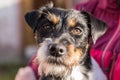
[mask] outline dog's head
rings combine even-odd
[[[80,62],[81,58],[88,53],[89,45],[89,41],[90,37],[92,37],[94,44],[98,38],[104,34],[106,30],[106,26],[105,23],[95,18],[95,17],[88,13],[84,11],[79,11],[70,9],[70,10],[58,8],[53,8],[52,5],[49,4],[49,5],[42,7],[38,10],[35,10],[26,14],[25,17],[26,20],[30,27],[32,28],[36,35],[37,39],[37,42],[42,45],[41,46],[40,50],[37,52],[41,53],[37,56],[40,56],[40,60],[42,63],[42,61],[48,64],[57,65],[57,64],[60,65],[69,66],[78,65]]]

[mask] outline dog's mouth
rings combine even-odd
[[[56,45],[57,46],[56,49],[54,44],[52,47],[50,44],[49,55],[48,57],[47,55],[47,63],[52,64],[58,65],[71,66],[78,65],[81,57],[83,54],[81,49],[76,48],[75,49],[73,45],[68,45],[67,47],[59,45]],[[61,47],[58,47],[59,46]]]
[[[63,63],[62,57],[58,57],[48,56],[46,61],[48,62],[46,63],[58,65],[62,65]]]
[[[43,45],[41,45],[40,49],[39,49],[37,57],[40,63],[40,65],[39,70],[41,74],[43,73],[47,74],[46,75],[50,73],[51,74],[52,74],[56,75],[60,73],[60,75],[62,75],[66,73],[66,70],[68,70],[68,71],[72,69],[74,67],[79,65],[81,56],[83,55],[82,49],[78,48],[75,48],[74,45],[70,44],[70,45],[65,46],[61,44],[53,44],[53,42],[47,43],[48,42],[44,42]]]
[[[54,43],[52,40],[48,40],[44,42],[43,43],[40,48],[38,52],[38,55],[37,56],[40,63],[43,62],[45,62],[49,64],[52,64],[55,65],[53,64],[58,65],[69,66],[78,65],[80,61],[80,59],[83,55],[83,52],[81,48],[77,48],[72,44],[64,45],[61,43]]]

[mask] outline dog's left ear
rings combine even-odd
[[[81,11],[81,12],[85,17],[85,18],[87,21],[88,27],[90,28],[91,34],[94,44],[96,43],[97,39],[103,35],[107,30],[107,26],[106,23],[105,23],[102,21],[96,18],[92,15],[89,13],[85,11]]]
[[[40,14],[37,10],[34,10],[34,11],[26,13],[25,15],[25,19],[29,26],[34,30],[34,29],[36,26],[37,21],[38,17]]]
[[[47,10],[47,8],[52,8],[53,6],[53,2],[49,2],[51,3],[47,4],[39,9],[40,10],[36,10],[29,12],[28,11],[25,15],[25,19],[29,26],[34,30],[36,26],[38,19],[39,18],[41,17],[42,13],[42,11]]]

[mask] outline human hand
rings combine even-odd
[[[23,67],[25,68],[20,68],[17,73],[15,79],[16,80],[36,80],[34,73],[31,67]]]

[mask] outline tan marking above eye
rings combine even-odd
[[[74,27],[76,24],[76,22],[74,18],[72,18],[68,20],[68,26],[70,27]]]
[[[50,13],[49,13],[47,18],[50,20],[48,21],[50,21],[54,24],[55,24],[59,23],[60,19],[59,17],[54,14]]]

